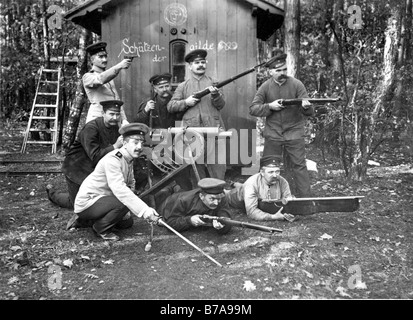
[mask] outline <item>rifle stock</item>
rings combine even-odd
[[[273,233],[277,232],[281,233],[283,231],[280,229],[259,225],[254,224],[240,221],[233,220],[225,217],[219,217],[215,216],[203,215],[202,220],[206,221],[210,221],[215,220],[223,224],[238,227],[240,227],[252,229]]]
[[[279,102],[282,105],[286,106],[293,105],[297,105],[301,104],[303,100],[307,100],[311,103],[316,104],[333,103],[335,102],[342,101],[342,99],[340,98],[299,98],[297,99],[280,99]]]

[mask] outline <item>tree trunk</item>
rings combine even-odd
[[[360,142],[361,155],[355,161],[355,165],[351,168],[353,177],[358,180],[362,180],[366,176],[367,170],[367,165],[372,149],[372,145],[378,122],[380,119],[380,115],[386,104],[388,104],[389,99],[394,90],[393,86],[395,77],[396,61],[398,50],[398,37],[399,23],[398,18],[400,15],[400,7],[395,6],[390,10],[392,10],[390,18],[388,19],[387,26],[385,33],[385,38],[384,55],[382,71],[382,80],[373,97],[375,97],[373,101],[373,109],[370,115],[367,115],[363,122],[362,126],[364,127],[363,138]]]
[[[287,58],[287,68],[290,76],[299,77],[300,69],[300,65],[299,61],[300,55],[300,0],[285,0],[284,9],[285,7],[285,18],[284,22],[285,34],[284,51],[288,53]]]
[[[69,150],[69,148],[75,139],[82,112],[85,105],[88,101],[84,89],[82,79],[83,74],[87,71],[87,53],[85,48],[91,37],[91,32],[83,28],[81,36],[79,40],[79,51],[77,69],[78,81],[75,95],[75,99],[71,105],[69,116],[66,124],[66,128],[62,140],[62,151],[65,152]]]

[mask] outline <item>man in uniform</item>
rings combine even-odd
[[[86,50],[89,54],[92,65],[92,69],[83,75],[82,79],[84,88],[90,103],[90,105],[86,119],[86,123],[101,115],[102,109],[101,102],[108,100],[119,100],[119,95],[116,89],[113,79],[119,74],[120,70],[129,68],[131,61],[130,59],[124,59],[114,66],[106,70],[108,53],[107,53],[106,48],[107,44],[104,42],[97,42],[87,47]],[[129,124],[123,106],[121,109],[121,125]]]
[[[198,189],[173,194],[166,198],[159,211],[165,222],[177,231],[182,231],[194,228],[211,225],[202,220],[202,215],[206,215],[231,218],[230,211],[224,192],[225,181],[213,178],[205,178],[198,181]],[[230,231],[231,226],[222,224],[213,219],[212,226],[216,229],[219,234],[225,234]]]
[[[293,221],[295,216],[287,213],[283,214],[280,212],[282,208],[275,214],[271,214],[260,209],[260,201],[264,199],[281,199],[284,205],[293,198],[288,182],[280,175],[281,162],[279,157],[271,155],[261,157],[260,162],[260,172],[255,174],[250,177],[242,184],[237,184],[235,188],[226,193],[226,197],[230,206],[238,209],[245,210],[249,218],[256,220],[284,220]]]
[[[282,156],[283,148],[291,163],[299,197],[310,197],[310,180],[306,165],[305,154],[305,118],[313,114],[314,110],[310,103],[305,98],[309,98],[306,89],[302,82],[292,77],[287,75],[286,55],[281,51],[276,51],[274,62],[268,66],[270,73],[272,77],[263,83],[258,90],[250,107],[250,114],[259,117],[266,117],[266,122],[264,132],[265,141],[263,155],[272,155]],[[304,98],[301,104],[297,105],[285,106],[281,105],[278,99],[295,99],[297,98]]]
[[[133,226],[133,219],[130,212],[141,218],[142,217],[151,221],[157,221],[159,217],[156,211],[140,199],[133,191],[135,184],[132,165],[133,159],[139,157],[142,152],[142,147],[145,140],[145,135],[149,133],[149,128],[145,124],[135,123],[130,123],[120,128],[119,132],[123,137],[123,145],[120,149],[111,151],[99,161],[95,169],[83,182],[75,199],[74,210],[79,219],[86,221],[92,221],[92,227],[96,234],[103,239],[108,240],[119,240],[119,236],[111,232],[114,227],[119,229]]]
[[[51,185],[47,185],[46,188],[50,201],[62,207],[73,209],[74,201],[80,186],[84,179],[92,172],[99,161],[106,154],[115,149],[119,149],[123,144],[123,139],[119,132],[118,122],[120,117],[120,110],[123,102],[119,100],[109,100],[101,102],[103,110],[101,116],[87,123],[80,132],[76,141],[71,145],[70,149],[66,155],[63,163],[62,170],[65,175],[69,193],[58,191]]]
[[[203,50],[194,50],[186,55],[184,59],[189,65],[190,74],[188,79],[178,85],[171,100],[167,106],[169,112],[174,113],[183,113],[182,119],[184,127],[220,127],[225,130],[220,111],[225,105],[224,94],[213,85],[218,82],[206,74],[206,62],[207,51]],[[218,143],[218,139],[214,139],[208,139],[204,153],[204,157],[200,157],[197,162],[197,170],[201,179],[207,177],[215,178],[223,180],[225,178],[226,164],[219,164],[218,154],[224,155],[226,151],[225,143]],[[200,99],[195,98],[192,94],[203,90],[208,87],[211,94]],[[196,187],[197,182],[193,181],[193,187]],[[213,144],[208,140],[213,140]]]
[[[175,126],[175,114],[168,112],[167,105],[172,98],[171,85],[170,83],[172,75],[168,73],[152,76],[149,80],[152,86],[153,96],[149,99],[147,99],[140,104],[137,115],[136,121],[140,123],[144,123],[152,128],[162,128],[166,129]],[[150,121],[150,117],[152,117],[152,121]]]

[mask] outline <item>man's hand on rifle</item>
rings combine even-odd
[[[155,102],[152,100],[150,100],[146,103],[145,108],[145,112],[148,113],[155,108]]]
[[[311,106],[311,104],[308,100],[304,99],[302,101],[302,107],[305,111],[306,110]]]
[[[217,88],[214,86],[210,86],[206,89],[208,89],[213,97],[215,97],[219,95],[219,91],[218,88]]]
[[[148,208],[144,214],[145,219],[149,220],[149,222],[153,222],[158,223],[158,220],[161,219],[161,218],[155,209],[148,207]]]
[[[201,100],[196,98],[192,95],[186,99],[185,100],[185,105],[188,107],[192,107],[196,105],[196,104]]]
[[[218,230],[223,228],[224,226],[223,224],[218,221],[214,219],[212,222],[213,227]]]
[[[276,100],[272,101],[274,102],[269,103],[269,106],[270,110],[275,111],[279,111],[285,108],[285,106],[284,106],[279,102],[281,102],[280,100],[282,99],[278,99]]]
[[[191,224],[196,227],[202,226],[206,224],[207,223],[202,220],[202,216],[200,215],[195,215],[190,218],[190,220]]]

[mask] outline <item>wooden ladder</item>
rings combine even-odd
[[[31,111],[30,116],[26,130],[24,134],[24,138],[21,150],[21,153],[24,153],[28,144],[48,144],[52,145],[52,153],[56,153],[57,143],[58,120],[59,108],[60,81],[61,73],[61,68],[55,69],[46,69],[42,66],[39,70],[39,79],[34,100]],[[43,133],[43,140],[30,140],[31,132]]]

